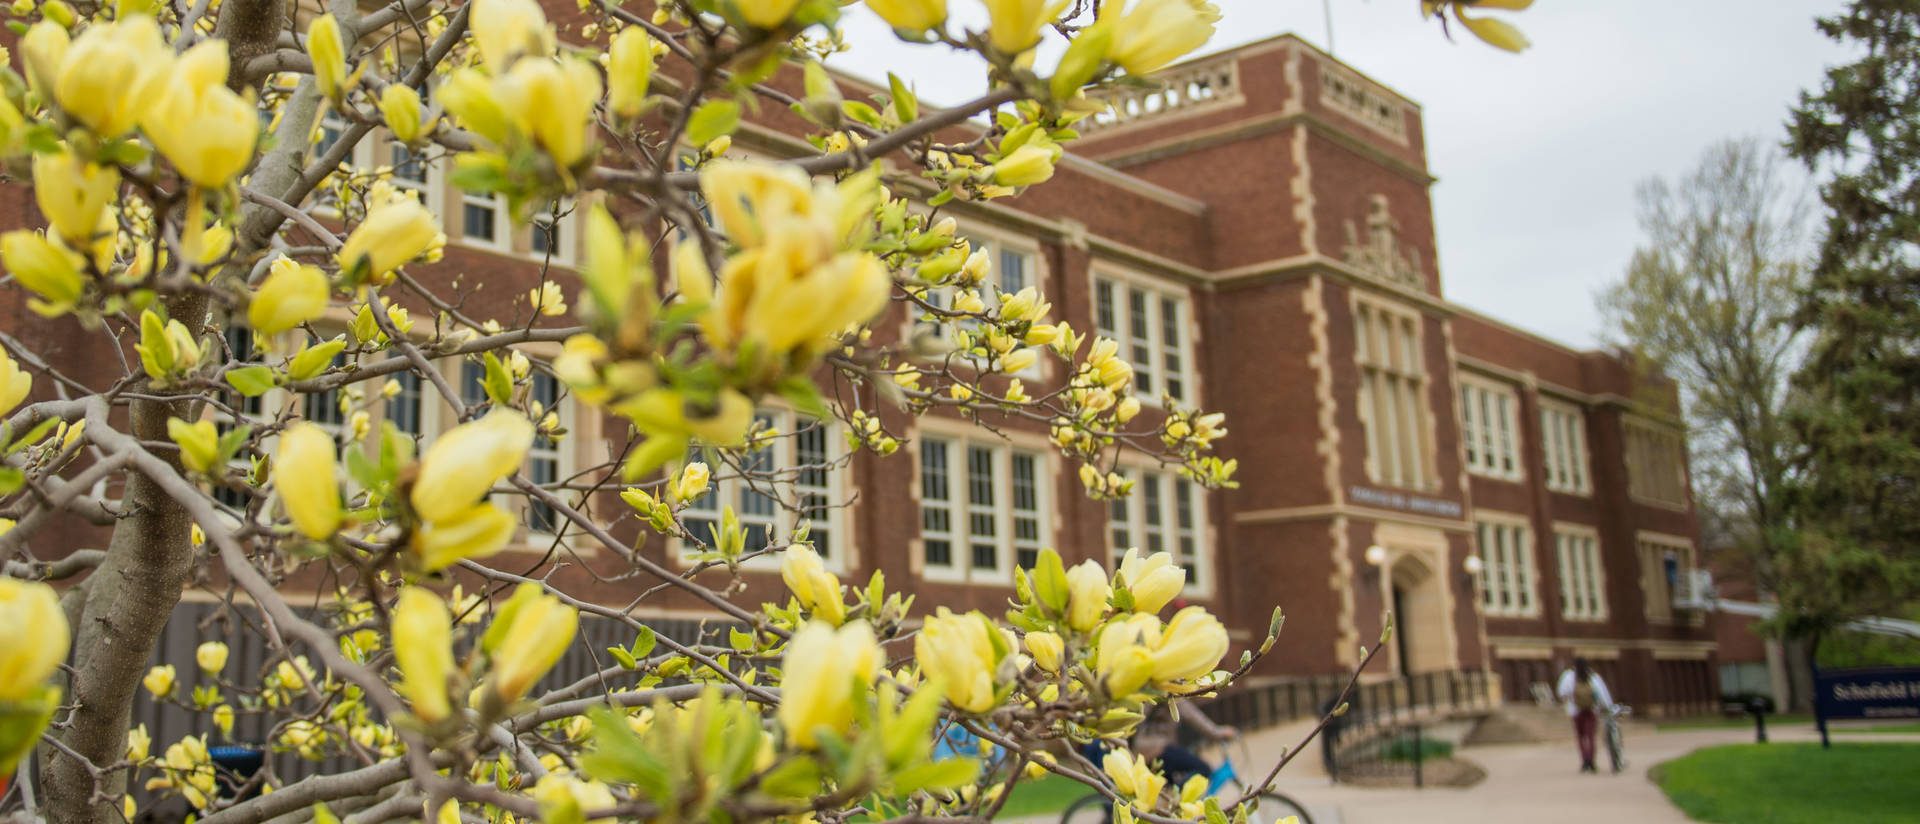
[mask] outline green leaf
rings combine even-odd
[[[18,490],[24,485],[25,475],[23,471],[17,468],[8,466],[0,468],[0,495],[10,494]]]
[[[19,438],[12,441],[6,450],[8,455],[39,442],[44,436],[62,422],[59,418],[50,418],[41,422]]]
[[[938,207],[954,199],[954,192],[950,189],[944,189],[928,200],[928,205],[932,207]]]
[[[268,367],[261,365],[256,365],[226,371],[224,379],[245,397],[258,397],[275,387],[274,372]]]
[[[918,103],[917,98],[898,76],[890,72],[888,76],[895,112],[901,124],[910,123],[918,117]]]
[[[830,416],[831,412],[812,380],[804,375],[797,375],[782,381],[777,388],[783,398],[794,404],[797,410],[810,416],[823,419]]]
[[[906,794],[923,789],[953,789],[973,782],[978,776],[980,766],[978,760],[973,758],[955,758],[928,762],[896,772],[891,781],[896,793]]]
[[[337,337],[329,341],[308,347],[293,357],[290,361],[287,369],[289,377],[295,380],[306,380],[323,372],[331,363],[333,359],[346,345],[345,337]]]
[[[884,128],[884,122],[877,111],[871,105],[858,101],[849,100],[842,103],[842,110],[847,116],[867,125],[877,128]]]
[[[606,647],[608,653],[625,669],[629,670],[633,670],[637,668],[637,661],[634,656],[625,649],[618,646]]]
[[[657,645],[657,636],[651,628],[643,625],[639,629],[636,639],[631,648],[632,655],[637,659],[645,659]]]
[[[629,727],[624,717],[609,709],[597,708],[588,713],[593,726],[593,749],[581,758],[582,766],[596,779],[633,784],[651,799],[667,799],[672,797],[672,780],[662,762]]]
[[[485,352],[483,356],[485,368],[484,388],[489,399],[498,404],[505,406],[511,402],[512,390],[512,379],[501,360],[492,352]]]
[[[382,486],[380,470],[362,449],[347,449],[345,453],[345,464],[350,477],[361,487],[370,489]]]
[[[819,765],[814,760],[804,757],[793,757],[763,775],[759,786],[761,790],[775,797],[792,798],[805,798],[813,796],[821,789],[822,774]]]
[[[739,103],[730,99],[715,99],[701,105],[689,119],[686,133],[688,141],[696,147],[703,147],[719,137],[732,134],[739,126],[741,114]]]

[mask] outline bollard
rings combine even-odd
[[[1755,724],[1756,743],[1768,743],[1768,735],[1766,729],[1765,715],[1770,710],[1770,704],[1765,697],[1756,696],[1747,703],[1747,711],[1753,716]]]

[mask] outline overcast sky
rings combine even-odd
[[[1417,0],[1331,0],[1335,56],[1423,105],[1430,171],[1440,179],[1433,190],[1443,287],[1447,298],[1524,328],[1582,348],[1598,344],[1601,323],[1592,298],[1597,289],[1618,278],[1639,238],[1632,193],[1637,182],[1650,175],[1677,176],[1717,139],[1754,135],[1783,141],[1787,109],[1802,88],[1817,87],[1825,66],[1843,61],[1846,53],[1814,30],[1813,18],[1838,12],[1844,0],[1541,0],[1525,13],[1501,15],[1522,28],[1534,47],[1518,57],[1489,48],[1461,32],[1449,43],[1433,22],[1420,20]],[[832,62],[868,78],[898,72],[931,102],[956,102],[984,87],[979,65],[929,48],[899,45],[879,20],[860,7],[848,26],[853,50]],[[1208,52],[1291,31],[1324,48],[1328,43],[1322,0],[1215,0],[1226,15]],[[957,18],[973,20],[978,0],[951,0]]]

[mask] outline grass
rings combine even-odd
[[[1728,718],[1716,716],[1703,716],[1658,722],[1655,727],[1660,731],[1670,731],[1704,729],[1751,729],[1753,725],[1751,717]],[[1911,734],[1920,733],[1920,722],[1902,723],[1844,721],[1830,723],[1829,730],[1834,733],[1892,733]],[[1809,714],[1779,714],[1766,717],[1769,730],[1797,726],[1812,727],[1816,720]]]
[[[1449,742],[1425,738],[1419,739],[1418,751],[1415,750],[1415,739],[1411,737],[1402,737],[1394,740],[1389,744],[1382,756],[1387,761],[1408,762],[1450,758],[1453,752],[1453,745]]]
[[[1074,801],[1094,791],[1085,785],[1065,777],[1051,774],[1038,779],[1023,779],[1015,784],[1010,797],[1000,813],[1000,818],[1015,818],[1035,816],[1061,812]]]
[[[1912,823],[1920,804],[1920,743],[1877,743],[1845,742],[1825,752],[1815,743],[1740,744],[1703,749],[1655,768],[1654,777],[1672,801],[1693,819],[1721,824],[1825,824],[1830,821],[1863,824]]]

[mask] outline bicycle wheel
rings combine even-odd
[[[1269,791],[1257,795],[1257,806],[1249,811],[1247,820],[1249,824],[1289,824],[1288,818],[1296,819],[1298,824],[1312,824],[1310,816],[1303,805],[1291,798],[1277,792]]]
[[[1073,802],[1061,816],[1061,824],[1107,824],[1111,816],[1111,803],[1104,797],[1096,793],[1087,795]]]
[[[1624,749],[1623,733],[1617,720],[1609,719],[1607,731],[1607,744],[1613,773],[1618,775],[1625,767],[1626,763]]]

